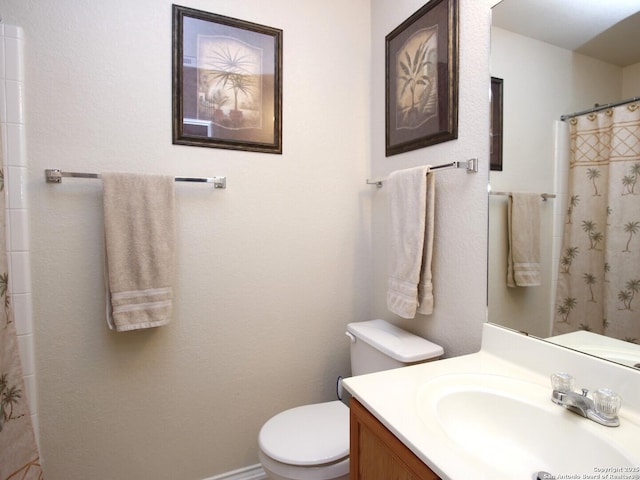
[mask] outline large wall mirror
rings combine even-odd
[[[563,255],[562,236],[571,200],[568,194],[570,120],[561,121],[561,117],[607,104],[615,104],[640,95],[640,0],[620,2],[585,2],[581,0],[502,0],[492,10],[491,57],[491,75],[502,80],[503,111],[502,116],[502,170],[490,172],[489,219],[488,321],[635,368],[640,368],[640,336],[637,330],[627,333],[606,328],[594,328],[585,322],[572,329],[557,329],[558,307],[556,288]],[[539,219],[540,285],[533,287],[507,287],[507,278],[509,242],[508,207],[511,192],[527,192],[540,194]],[[631,285],[630,295],[640,297],[640,261],[634,265],[639,285]],[[631,318],[640,329],[640,300]],[[638,163],[636,175],[640,180],[640,149]],[[640,212],[640,194],[634,198]],[[639,212],[637,233],[640,240],[640,216]],[[585,275],[586,288],[593,287]],[[621,298],[620,308],[628,306]],[[545,201],[542,194],[550,195]]]

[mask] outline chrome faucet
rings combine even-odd
[[[575,392],[573,377],[566,373],[562,372],[551,375],[551,381],[553,389],[551,400],[555,403],[566,408],[571,411],[600,424],[611,427],[619,426],[620,422],[617,414],[621,404],[621,397],[611,390],[603,388],[596,390],[593,394],[593,399],[588,396],[588,390],[583,388],[581,393]]]

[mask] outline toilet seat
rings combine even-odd
[[[317,404],[307,405],[290,409],[278,414],[265,423],[260,431],[259,438],[259,447],[264,454],[281,463],[297,466],[319,466],[337,462],[349,457],[349,408],[339,400]]]

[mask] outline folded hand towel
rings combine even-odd
[[[540,248],[539,244],[540,230],[540,195],[533,193],[513,193],[509,196],[508,209],[508,226],[509,246],[508,259],[507,286],[513,287],[540,286]]]
[[[175,182],[173,176],[103,173],[101,177],[103,181],[105,239],[110,311],[107,316],[109,327],[118,331],[123,331],[160,326],[171,320],[174,270],[175,230]]]
[[[390,249],[390,273],[388,281],[387,306],[390,311],[404,318],[414,318],[417,311],[424,314],[432,313],[433,303],[431,276],[431,264],[433,233],[433,215],[434,183],[432,175],[427,176],[429,165],[393,172],[387,180],[388,186],[390,221],[389,239]],[[429,191],[429,201],[427,201],[427,191]],[[427,210],[431,211],[427,219]],[[423,279],[421,283],[421,271]]]

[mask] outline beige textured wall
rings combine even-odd
[[[638,96],[640,95],[640,63],[636,63],[627,67],[623,71],[623,98],[625,99]]]
[[[390,158],[384,158],[384,36],[425,2],[418,0],[298,0],[190,0],[186,5],[284,29],[284,154],[280,156],[171,145],[171,3],[167,0],[108,1],[40,0],[2,0],[2,20],[25,27],[30,205],[41,444],[48,480],[199,479],[257,463],[256,435],[262,423],[276,412],[295,405],[332,399],[337,374],[348,374],[348,347],[343,334],[345,323],[381,317],[396,321],[384,306],[386,275],[386,208],[384,192],[364,184],[365,178],[416,165],[480,157],[480,174],[451,171],[438,174],[437,237],[434,262],[436,305],[434,315],[398,323],[444,345],[448,357],[477,350],[486,307],[486,188],[488,165],[489,9],[485,1],[461,0],[459,139]],[[227,175],[229,189],[220,192],[194,185],[178,185],[178,293],[174,323],[153,331],[116,334],[107,330],[104,319],[103,248],[100,182],[68,179],[60,186],[45,185],[43,168],[93,172],[116,170],[189,175]]]
[[[372,189],[374,270],[374,313],[442,345],[446,356],[455,356],[479,350],[482,327],[486,314],[486,274],[487,186],[489,155],[489,52],[490,4],[495,1],[460,0],[459,65],[459,116],[458,139],[390,157],[384,157],[384,37],[425,3],[420,0],[372,0],[373,18],[372,26],[373,80],[372,118],[376,119],[372,126],[372,177],[383,177],[393,170],[426,164],[435,165],[479,157],[479,174],[468,174],[463,170],[449,170],[436,173],[436,229],[433,264],[435,307],[432,316],[418,316],[412,320],[403,320],[396,318],[386,310],[387,240],[387,214],[385,189]]]
[[[189,6],[284,29],[284,155],[273,155],[171,145],[171,2],[167,0],[108,1],[40,0],[3,0],[2,20],[24,27],[26,40],[26,91],[33,270],[41,444],[48,480],[196,480],[257,463],[257,435],[261,424],[278,411],[300,404],[334,399],[336,376],[349,374],[348,345],[343,329],[348,322],[368,319],[371,294],[369,187],[364,184],[368,168],[370,50],[368,1],[190,0]],[[44,168],[92,172],[115,170],[202,176],[227,175],[228,190],[189,184],[177,184],[178,244],[178,279],[174,322],[156,330],[116,334],[108,330],[104,319],[103,242],[100,181],[69,179],[56,186],[44,184]]]

